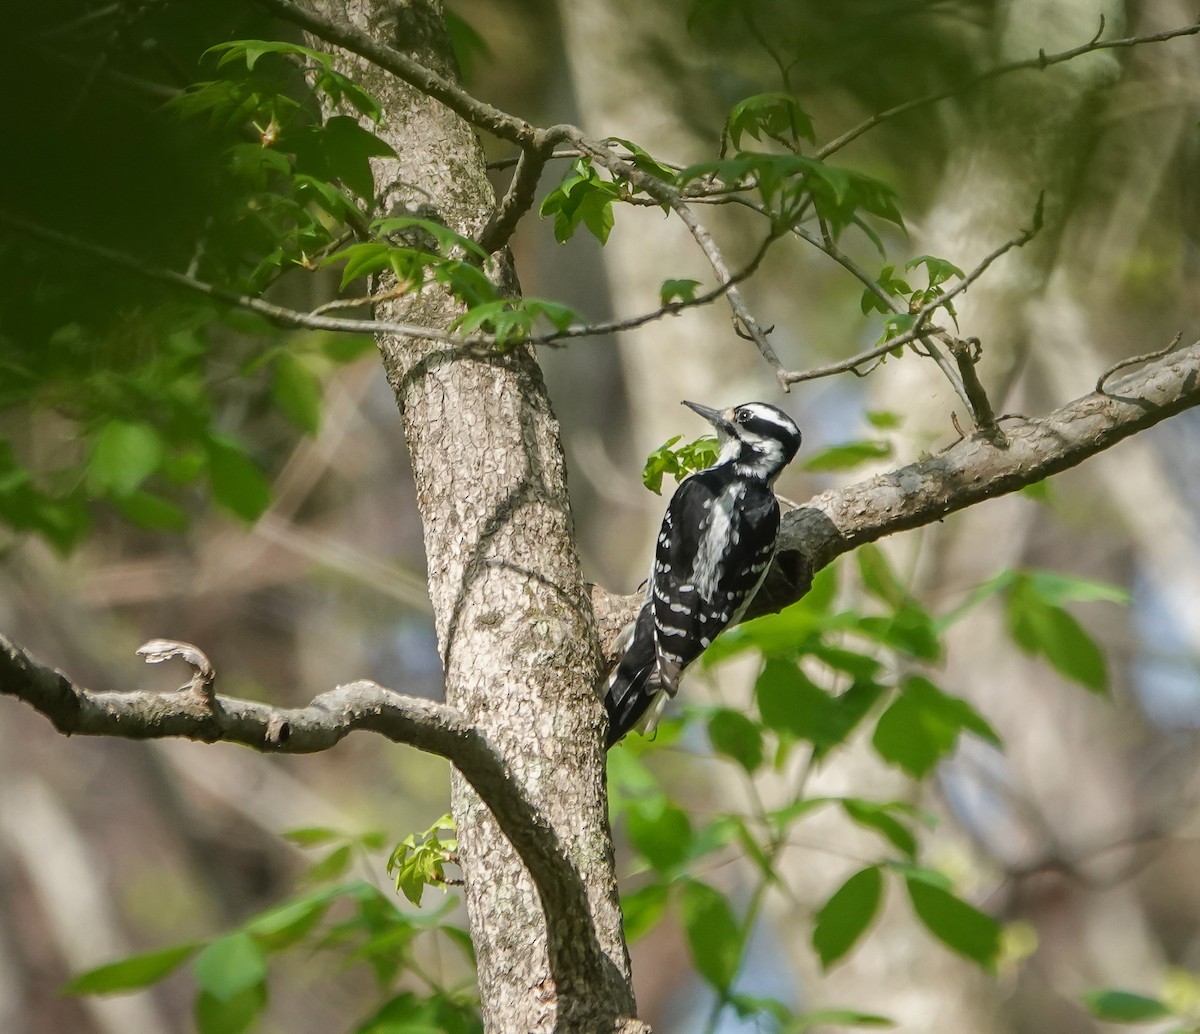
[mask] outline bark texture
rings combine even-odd
[[[402,413],[424,527],[430,588],[449,704],[461,710],[502,755],[514,780],[556,839],[570,877],[536,885],[488,809],[460,775],[454,776],[453,801],[486,1026],[493,1031],[614,1030],[635,1014],[616,892],[600,742],[601,711],[593,689],[600,670],[594,625],[573,538],[559,433],[536,361],[526,348],[483,357],[412,339],[385,336],[379,342],[386,370]],[[377,187],[388,213],[408,212],[434,218],[465,234],[478,235],[496,205],[479,142],[471,128],[447,108],[357,59],[352,70],[384,103],[383,135],[400,157],[377,164]],[[325,15],[354,24],[451,79],[457,77],[437,0],[397,3],[357,0],[317,5]],[[451,297],[430,292],[381,307],[378,316],[446,327],[461,310]],[[515,289],[509,260],[502,254],[493,273],[504,286]]]

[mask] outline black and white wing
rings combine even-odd
[[[774,554],[779,525],[779,506],[767,484],[732,477],[718,467],[693,475],[682,483],[669,504],[658,539],[649,601],[652,606],[659,679],[668,692],[674,694],[680,673],[745,609],[760,585]]]
[[[661,691],[656,675],[657,663],[652,609],[647,601],[641,609],[627,641],[620,647],[621,653],[605,684],[605,705],[608,715],[608,728],[606,748],[611,747],[639,723]]]

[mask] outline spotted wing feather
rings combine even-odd
[[[769,486],[732,477],[718,467],[693,475],[679,487],[668,508],[657,544],[655,571],[650,586],[659,677],[668,692],[675,692],[679,675],[729,623],[738,618],[754,595],[773,557],[779,524],[779,506]]]

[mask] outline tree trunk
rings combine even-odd
[[[536,883],[478,796],[456,773],[452,793],[472,937],[478,954],[479,986],[488,1031],[639,1031],[617,898],[600,741],[601,709],[594,689],[601,667],[595,628],[574,541],[559,432],[536,360],[527,347],[482,355],[413,339],[385,336],[379,342],[387,375],[400,407],[416,482],[447,701],[462,710],[494,743],[573,870],[574,880]],[[355,58],[351,72],[383,102],[382,135],[399,156],[376,163],[377,188],[387,214],[409,212],[436,219],[464,234],[478,234],[496,204],[479,141],[466,123],[442,105]],[[354,25],[452,79],[457,77],[439,1],[322,3],[325,14]],[[380,306],[376,316],[446,328],[463,309],[449,294],[431,290]],[[510,257],[499,254],[492,275],[505,289],[516,290]]]

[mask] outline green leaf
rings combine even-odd
[[[196,959],[192,969],[201,990],[219,1001],[228,1001],[262,982],[266,975],[266,959],[262,950],[249,933],[237,932],[225,936],[209,944]]]
[[[772,92],[751,96],[739,102],[731,111],[727,121],[729,136],[734,148],[740,150],[743,133],[758,141],[765,135],[772,138],[789,137],[793,143],[797,143],[801,137],[815,143],[814,128],[810,117],[800,106],[795,97],[788,93]]]
[[[573,164],[572,169],[560,184],[545,197],[539,210],[541,217],[555,216],[554,230],[556,239],[560,244],[571,238],[581,223],[604,245],[613,224],[612,203],[622,197],[617,184],[601,179],[589,161],[581,159]]]
[[[210,484],[216,501],[242,519],[253,522],[267,509],[271,500],[271,488],[265,477],[237,442],[229,438],[213,435],[206,443]]]
[[[668,899],[668,887],[666,883],[655,882],[630,893],[622,895],[621,904],[626,938],[630,941],[636,940],[658,925],[665,911]]]
[[[415,246],[424,246],[419,236],[424,235],[434,240],[442,256],[450,257],[458,249],[481,260],[489,258],[486,252],[475,240],[459,234],[443,224],[433,220],[411,216],[388,216],[371,221],[371,227],[379,236],[399,237],[401,242]]]
[[[772,1025],[791,1030],[786,1025],[792,1018],[792,1010],[777,999],[738,992],[732,992],[727,996],[728,1002],[741,1020],[749,1020],[767,1016],[772,1021]],[[756,1024],[754,1029],[760,1029],[762,1025]]]
[[[701,656],[699,663],[707,668],[748,649],[756,649],[769,657],[793,657],[809,637],[822,627],[824,616],[806,606],[811,594],[781,612],[742,623],[722,634]]]
[[[335,104],[345,100],[359,112],[378,124],[381,120],[382,108],[377,98],[351,79],[331,68],[327,68],[313,78],[313,87],[317,92],[326,94]]]
[[[395,252],[405,257],[415,257],[411,249],[399,249],[383,242],[373,241],[351,245],[329,255],[323,260],[322,265],[338,262],[344,262],[340,286],[342,290],[359,277],[371,275],[394,267],[393,258]],[[414,261],[406,271],[406,277],[415,272],[418,263]]]
[[[864,415],[868,423],[880,430],[894,430],[900,427],[902,423],[901,415],[891,411],[877,410],[875,411],[867,411]]]
[[[710,716],[708,722],[708,734],[714,750],[737,761],[749,774],[755,772],[763,762],[763,740],[761,727],[741,713],[731,709],[720,709]]]
[[[252,40],[237,40],[215,45],[206,50],[202,56],[213,54],[222,54],[216,65],[219,68],[244,58],[247,69],[252,71],[258,60],[264,55],[269,53],[309,58],[325,69],[332,67],[332,56],[294,43],[275,41]]]
[[[794,661],[768,657],[756,682],[755,697],[764,725],[777,732],[803,738],[814,731],[829,700],[828,696],[803,673]]]
[[[335,898],[342,893],[342,887],[332,887],[282,904],[258,915],[245,924],[244,930],[253,936],[258,944],[269,951],[277,951],[291,946],[304,938],[319,924]]]
[[[899,337],[909,332],[916,325],[917,315],[913,313],[895,313],[886,317],[883,323],[883,331],[877,343],[881,344],[894,338]],[[902,346],[898,345],[896,350],[892,354],[898,355]]]
[[[872,681],[878,676],[883,666],[881,661],[870,654],[840,647],[829,646],[821,640],[806,645],[805,653],[817,658],[834,670],[851,675],[857,680]]]
[[[333,116],[326,121],[323,129],[321,145],[327,163],[332,172],[351,190],[361,198],[368,201],[372,199],[374,191],[374,182],[369,160],[373,157],[395,157],[395,152],[390,145],[360,125],[357,120],[348,116]]]
[[[815,1026],[827,1026],[886,1027],[895,1026],[895,1021],[881,1015],[862,1013],[854,1010],[840,1009],[825,1009],[802,1014],[795,1018],[788,1030],[799,1033]]]
[[[694,964],[702,977],[717,991],[724,992],[730,988],[740,966],[742,938],[740,928],[725,896],[709,885],[690,879],[684,886],[682,898],[682,915]]]
[[[178,945],[161,950],[133,956],[89,970],[76,976],[64,986],[61,993],[68,995],[84,995],[122,993],[140,989],[162,980],[190,958],[200,949],[200,944],[192,942]]]
[[[905,264],[905,270],[911,270],[922,265],[926,267],[930,288],[935,288],[946,281],[952,276],[965,280],[966,274],[958,267],[947,260],[929,255],[921,255],[911,260]]]
[[[682,809],[662,797],[634,807],[629,813],[627,820],[627,836],[634,847],[658,872],[667,872],[681,864],[687,856],[692,840],[692,828],[690,819]]]
[[[129,495],[116,498],[113,503],[127,520],[143,528],[154,531],[182,531],[188,526],[188,517],[185,511],[177,505],[163,498],[141,491],[136,491]]]
[[[1138,1023],[1167,1018],[1172,1015],[1171,1010],[1161,1001],[1155,998],[1128,991],[1112,989],[1100,989],[1083,994],[1083,1000],[1092,1014],[1099,1019],[1115,1023]]]
[[[263,1010],[267,1001],[267,991],[265,983],[260,982],[225,999],[207,992],[202,992],[197,998],[195,1010],[196,1021],[199,1034],[240,1034],[249,1029]]]
[[[830,447],[818,453],[803,464],[803,469],[812,472],[823,472],[848,470],[892,455],[893,449],[889,442],[877,440],[860,440]]]
[[[471,85],[475,70],[475,63],[478,58],[491,56],[491,51],[484,39],[477,30],[458,14],[447,8],[444,14],[445,25],[458,67],[461,71],[464,83]]]
[[[841,803],[844,811],[857,824],[880,833],[909,859],[914,859],[917,851],[917,840],[913,833],[889,813],[888,805],[855,798],[844,798]]]
[[[909,873],[905,878],[905,884],[917,916],[930,932],[947,946],[989,970],[993,968],[1000,949],[1000,927],[996,920],[963,901],[946,889]]]
[[[336,848],[309,868],[304,875],[304,879],[309,882],[320,882],[337,879],[344,875],[353,861],[352,849],[351,845],[347,843]]]
[[[344,835],[332,829],[321,827],[303,827],[282,833],[283,838],[299,846],[306,847],[321,846],[339,841],[344,839]]]
[[[687,444],[676,446],[683,436],[674,436],[648,456],[643,472],[643,484],[656,494],[660,493],[664,475],[671,474],[678,482],[691,472],[707,468],[715,462],[718,451],[716,440],[713,436],[703,436]]]
[[[627,149],[631,155],[630,161],[640,170],[666,182],[672,182],[675,177],[675,170],[653,158],[644,148],[627,139],[616,137],[611,137],[608,142],[617,144]]]
[[[696,288],[701,285],[699,281],[692,279],[670,279],[663,281],[660,290],[660,301],[663,306],[668,306],[677,301],[690,303],[695,300]]]
[[[157,431],[147,423],[114,420],[106,423],[94,439],[87,471],[89,489],[96,495],[109,494],[119,497],[129,495],[162,465],[166,450]]]
[[[855,555],[864,587],[873,595],[890,606],[894,611],[904,606],[908,600],[909,594],[893,571],[891,565],[883,551],[873,544],[866,544],[855,550]]]
[[[355,221],[362,216],[358,208],[351,198],[338,187],[323,178],[305,173],[297,173],[292,178],[298,200],[306,204],[313,203],[340,222]],[[329,241],[325,239],[314,242],[314,246],[322,246]]]
[[[778,733],[810,741],[815,748],[814,757],[818,760],[843,742],[874,704],[884,690],[870,680],[857,680],[842,694],[835,696],[818,687],[794,661],[769,657],[756,683],[756,699],[764,724]]]
[[[321,383],[308,362],[297,356],[286,352],[281,354],[274,364],[271,391],[272,402],[294,423],[303,431],[315,435],[319,429],[323,394]]]
[[[999,738],[988,722],[963,699],[946,694],[923,677],[913,676],[903,682],[900,694],[879,719],[872,742],[879,755],[917,778],[924,778],[936,764],[955,749],[960,731],[966,730],[995,745],[999,745]]]
[[[929,662],[940,661],[942,654],[942,646],[938,631],[930,615],[910,599],[890,617],[860,617],[853,622],[852,629],[905,655]]]
[[[1108,674],[1104,656],[1097,644],[1083,629],[1071,614],[1056,604],[1049,602],[1039,593],[1037,585],[1024,575],[1017,575],[1009,594],[1007,611],[1010,631],[1014,640],[1028,653],[1042,655],[1060,673],[1095,692],[1105,692],[1108,687]]]
[[[451,853],[457,849],[457,840],[453,837],[442,838],[442,832],[454,832],[454,820],[448,813],[438,819],[424,832],[409,835],[395,847],[387,863],[387,872],[394,877],[396,889],[415,905],[420,905],[425,887],[431,885],[446,889],[445,864],[451,860]]]
[[[852,875],[830,898],[816,914],[812,942],[825,969],[844,956],[865,931],[877,913],[882,899],[882,875],[878,866],[869,866]]]
[[[1128,605],[1131,597],[1127,589],[1116,585],[1077,577],[1049,570],[1032,570],[1022,572],[1021,578],[1026,581],[1029,589],[1047,603],[1060,606],[1067,602],[1081,602],[1102,601]]]

